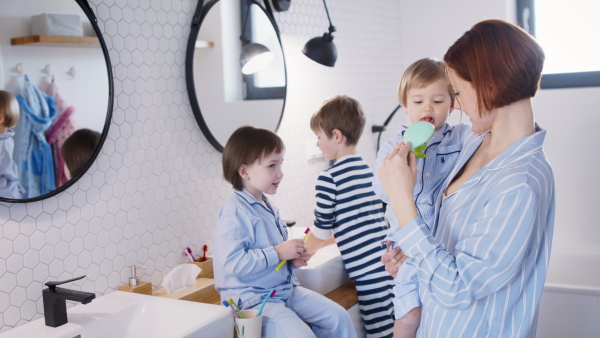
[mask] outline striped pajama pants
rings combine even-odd
[[[368,338],[393,337],[394,320],[393,301],[393,279],[385,269],[382,265],[374,271],[362,276],[355,280],[358,297],[358,301],[359,309],[365,325],[365,329]]]

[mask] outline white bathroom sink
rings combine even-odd
[[[297,278],[302,286],[324,295],[334,290],[349,281],[349,276],[344,266],[340,252],[337,246],[334,244],[319,249],[308,262],[308,265],[298,269],[293,270]]]
[[[177,300],[120,291],[116,291],[93,300],[90,304],[78,305],[67,309],[68,323],[56,328],[45,326],[44,317],[0,334],[0,338],[19,337],[42,338],[89,338],[112,337],[128,338],[139,337],[207,337],[233,337],[233,317],[229,309],[217,305]]]

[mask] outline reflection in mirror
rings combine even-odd
[[[239,126],[249,124],[277,131],[284,109],[287,82],[284,57],[276,26],[268,11],[254,0],[240,0],[220,1],[212,0],[203,6],[203,2],[199,1],[188,44],[186,59],[186,75],[191,105],[197,120],[208,141],[220,152],[229,137]],[[241,73],[240,55],[243,46],[249,42],[264,45],[274,54],[273,60],[265,67],[249,76]],[[241,36],[249,40],[243,43]]]
[[[93,14],[86,0],[0,0],[0,89],[12,94],[19,100],[19,122],[11,129],[14,133],[10,141],[13,145],[12,160],[16,166],[15,172],[21,189],[18,196],[0,195],[0,201],[11,202],[33,202],[52,196],[66,189],[84,174],[98,154],[108,131],[112,108],[112,76],[108,53]],[[91,152],[87,152],[82,167],[71,175],[65,167],[62,150],[63,142],[78,129],[88,129],[99,133],[100,138]],[[0,192],[2,185],[3,165],[0,169]],[[0,163],[4,159],[0,152]]]

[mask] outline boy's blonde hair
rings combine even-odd
[[[318,111],[313,114],[310,121],[310,127],[315,132],[323,131],[330,139],[333,135],[333,130],[338,129],[347,139],[346,145],[357,145],[365,125],[365,118],[362,107],[358,101],[345,95],[340,95],[325,101]]]
[[[398,87],[398,100],[405,108],[407,105],[408,95],[408,91],[414,88],[423,88],[440,79],[444,79],[448,83],[444,62],[429,58],[423,58],[413,63],[405,70]],[[448,84],[448,92],[452,101],[454,101],[454,96],[452,90]]]
[[[267,155],[284,152],[285,148],[283,141],[277,134],[267,129],[247,125],[239,128],[230,136],[224,148],[222,157],[223,175],[226,181],[232,184],[233,188],[239,191],[243,189],[243,181],[237,170],[244,164],[249,165]]]
[[[4,119],[2,123],[5,126],[10,128],[16,125],[19,119],[20,110],[18,102],[14,96],[14,95],[6,91],[0,90],[0,116]]]

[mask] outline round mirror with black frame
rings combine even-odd
[[[213,0],[206,2],[199,0],[192,24],[186,55],[186,80],[191,107],[202,132],[214,148],[221,152],[230,135],[240,126],[248,124],[277,131],[282,118],[286,100],[287,78],[285,60],[277,26],[268,1],[260,2],[253,0],[237,0],[223,1]],[[248,50],[252,53],[258,50],[270,52],[270,63],[248,75],[244,64],[248,58]]]
[[[8,129],[12,132],[14,144],[13,160],[17,167],[20,190],[19,197],[0,196],[0,202],[22,203],[39,201],[58,194],[71,186],[85,174],[100,152],[108,132],[112,114],[114,88],[112,70],[108,52],[94,14],[87,0],[0,0],[0,73],[0,89],[14,95],[18,101],[20,110],[18,124]],[[77,165],[68,168],[62,152],[64,142],[72,135],[88,134],[93,134],[89,149],[78,151]],[[32,113],[35,100],[28,101],[28,93],[35,93],[44,103],[43,126],[36,126],[35,141],[38,148],[31,145],[28,123],[37,118]],[[23,179],[30,174],[43,175],[43,187],[39,189],[31,178]],[[65,25],[51,24],[52,20],[64,20]],[[45,169],[41,172],[30,164],[38,164]],[[39,161],[30,162],[33,157]]]

